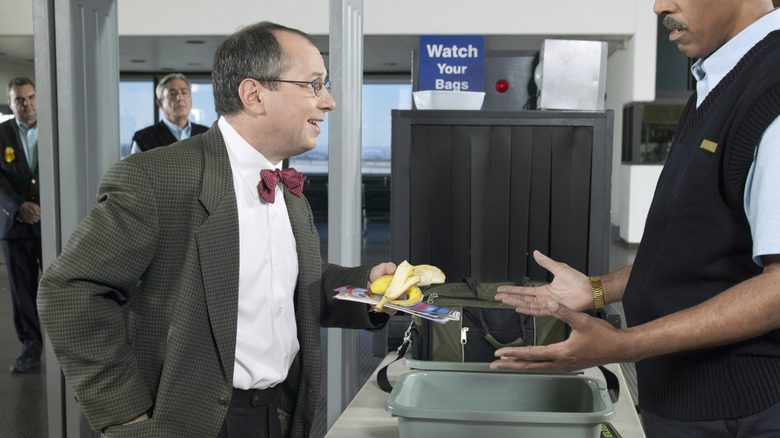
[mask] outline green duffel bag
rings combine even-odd
[[[423,292],[423,300],[430,304],[461,312],[461,319],[442,324],[414,316],[409,332],[412,341],[408,351],[413,359],[433,361],[460,362],[491,362],[496,360],[494,353],[498,348],[537,345],[545,345],[562,341],[568,336],[568,325],[553,317],[538,317],[517,313],[515,308],[495,300],[498,286],[514,284],[510,282],[498,283],[480,283],[477,279],[468,278],[461,282],[437,285],[426,288]],[[526,280],[524,286],[540,286],[546,283],[530,282]]]
[[[461,312],[461,319],[442,324],[418,317],[413,317],[402,344],[398,349],[398,361],[406,355],[418,361],[445,362],[492,362],[496,360],[494,353],[498,348],[551,344],[564,341],[570,332],[567,324],[553,317],[538,317],[517,313],[515,308],[495,300],[498,286],[514,284],[510,282],[496,283],[481,283],[471,277],[462,282],[431,286],[423,291],[423,300],[440,307]],[[617,376],[603,366],[598,366],[604,376],[610,397],[615,404],[619,396],[619,382]],[[377,385],[385,392],[392,392],[392,387],[387,377],[388,364],[377,372]],[[547,284],[542,282],[529,282],[526,278],[520,285],[535,287]]]

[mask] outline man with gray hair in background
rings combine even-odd
[[[191,90],[191,85],[188,79],[181,73],[171,73],[162,78],[156,87],[156,103],[163,111],[165,117],[158,123],[135,132],[131,149],[131,153],[142,152],[162,146],[166,146],[173,143],[207,131],[209,127],[190,122],[188,118],[192,107]]]

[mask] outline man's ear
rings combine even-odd
[[[160,99],[156,99],[156,104],[157,102],[158,107],[164,110],[163,101]]]
[[[264,105],[264,92],[267,91],[259,82],[254,79],[249,78],[245,78],[240,84],[238,88],[238,95],[242,102],[244,109],[262,116],[265,112]]]

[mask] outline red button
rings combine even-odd
[[[496,82],[495,87],[496,91],[500,93],[503,93],[507,91],[509,87],[509,82],[504,79],[500,79]]]

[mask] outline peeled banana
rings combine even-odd
[[[388,302],[392,304],[404,306],[412,306],[422,301],[422,292],[418,286],[412,286],[407,292],[407,300],[396,299]],[[371,292],[377,295],[384,295],[394,275],[386,275],[371,283]]]
[[[431,284],[439,284],[444,282],[446,278],[443,272],[437,267],[430,265],[422,265],[414,266],[405,261],[397,266],[395,274],[385,276],[372,283],[371,287],[371,291],[378,295],[382,295],[382,300],[374,307],[377,311],[381,310],[385,304],[389,302],[395,304],[406,306],[410,306],[419,303],[422,299],[422,293],[418,286],[427,286]],[[398,300],[403,294],[408,294],[407,300]]]

